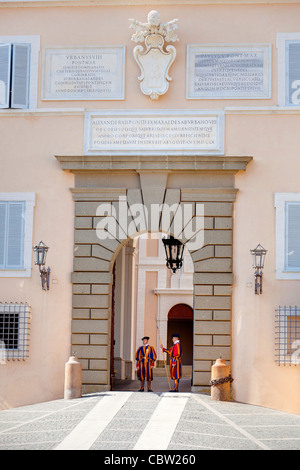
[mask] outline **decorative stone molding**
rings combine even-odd
[[[180,155],[171,155],[167,158],[163,155],[100,155],[73,156],[55,156],[60,163],[63,170],[68,170],[74,172],[78,171],[83,172],[100,170],[103,171],[115,171],[130,172],[139,170],[156,171],[168,171],[170,172],[188,170],[195,171],[205,170],[216,171],[222,171],[226,170],[235,173],[241,170],[245,170],[247,164],[254,158],[250,156],[219,156],[205,155],[201,156],[195,155],[185,155],[184,158]]]
[[[158,11],[153,10],[148,13],[147,23],[142,23],[134,19],[130,19],[130,28],[136,31],[131,38],[133,42],[144,42],[146,48],[140,45],[136,46],[133,51],[134,57],[141,70],[141,75],[137,78],[141,81],[140,86],[142,92],[153,100],[157,100],[159,96],[164,94],[168,91],[169,83],[172,79],[169,75],[169,70],[175,59],[176,55],[176,50],[174,46],[168,45],[164,51],[163,47],[165,42],[175,42],[179,40],[177,35],[174,30],[177,28],[177,18],[164,24],[160,22],[160,15]]]
[[[135,6],[139,5],[145,7],[145,0],[67,0],[0,0],[0,8],[15,7],[47,7],[52,6],[64,7],[68,6],[73,7],[84,6],[82,7],[91,6],[118,6],[131,5]],[[249,0],[186,0],[184,5],[226,5],[249,4]],[[283,3],[283,0],[260,0],[256,3],[265,4],[279,4]],[[164,0],[164,5],[182,5],[182,0]],[[161,0],[155,0],[150,3],[153,5],[161,5]],[[299,0],[290,0],[290,3],[299,3]]]

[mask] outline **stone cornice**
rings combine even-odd
[[[233,173],[246,169],[246,165],[254,158],[250,156],[216,156],[210,155],[206,156],[184,155],[153,156],[143,155],[138,156],[132,155],[87,155],[83,156],[55,156],[60,163],[63,170],[68,170],[74,173],[93,171],[109,172],[114,171],[138,171],[142,170],[152,172],[156,170],[169,172],[184,171],[225,171]]]
[[[84,117],[89,110],[84,108],[58,108],[46,108],[24,109],[0,109],[0,118],[15,117],[25,117],[32,116],[37,117],[50,116],[82,116]],[[300,115],[300,106],[264,106],[266,107],[244,106],[242,107],[236,106],[234,107],[225,107],[222,109],[226,115],[246,115],[250,114],[255,115],[275,115],[273,114],[282,115]]]
[[[118,201],[121,196],[126,197],[126,189],[118,188],[71,188],[72,195],[74,201],[99,201],[97,200],[106,201]]]
[[[86,110],[83,108],[71,108],[73,107],[65,108],[60,108],[46,108],[24,109],[0,109],[0,118],[15,117],[25,117],[32,116],[36,117],[36,116],[40,117],[47,116],[51,117],[52,116],[84,116]]]
[[[212,187],[214,188],[186,188],[188,189],[182,188],[181,191],[181,201],[185,202],[202,201],[200,202],[207,201],[219,201],[219,200],[231,202],[235,201],[238,190],[237,188],[223,188],[225,187],[218,188]]]
[[[193,295],[193,289],[187,289],[165,288],[159,288],[152,291],[157,295]]]
[[[106,6],[145,6],[149,7],[149,3],[145,0],[0,0],[0,8],[15,7],[59,7]],[[183,5],[181,6],[190,5],[250,5],[255,4],[259,5],[270,4],[299,4],[300,0],[220,0],[163,0],[165,1],[157,0],[151,1],[151,6],[172,5]]]

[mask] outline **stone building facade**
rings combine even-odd
[[[203,0],[152,2],[150,7],[139,0],[110,2],[71,0],[0,0],[0,278],[0,409],[63,397],[64,365],[75,350],[83,366],[83,392],[110,390],[115,370],[121,378],[134,377],[134,351],[142,335],[148,332],[159,350],[158,328],[167,342],[166,320],[171,307],[182,303],[193,308],[192,364],[192,390],[198,392],[208,387],[211,367],[220,354],[230,365],[234,379],[232,390],[235,400],[300,413],[299,347],[300,213],[299,164],[300,2]],[[161,237],[171,235],[180,239],[191,262],[190,284],[182,284],[163,269],[155,254],[162,251]],[[49,246],[46,265],[51,268],[49,290],[43,290],[31,248],[41,240]],[[266,250],[262,294],[254,294],[255,280],[249,251],[260,243]],[[173,208],[186,215],[177,226],[172,218],[167,225],[162,213],[143,224],[137,206],[150,216],[156,208]],[[145,245],[146,234],[160,234],[154,244]],[[140,259],[142,246],[149,254]]]

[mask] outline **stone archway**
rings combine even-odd
[[[113,264],[120,249],[128,240],[120,236],[123,223],[115,210],[121,200],[129,210],[132,236],[142,233],[137,226],[134,233],[135,222],[132,216],[135,204],[139,203],[148,208],[153,204],[176,204],[181,208],[188,204],[192,209],[189,221],[185,220],[182,228],[197,221],[197,202],[204,208],[203,247],[189,250],[194,263],[194,293],[193,297],[194,319],[193,388],[208,387],[212,362],[221,354],[224,359],[231,361],[231,287],[233,283],[232,262],[232,224],[233,206],[237,191],[234,184],[236,171],[244,170],[251,157],[203,156],[175,156],[92,155],[88,156],[57,156],[63,170],[75,173],[75,187],[71,189],[75,205],[74,246],[74,263],[72,276],[73,292],[72,327],[72,350],[76,350],[83,367],[83,393],[110,389],[110,348]],[[119,229],[118,236],[100,240],[97,234],[97,226],[108,214],[98,210],[106,203],[112,220]],[[162,231],[161,219],[155,231]],[[171,224],[167,231],[173,235],[174,228]],[[186,245],[189,240],[182,238]]]

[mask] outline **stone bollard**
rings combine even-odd
[[[69,359],[69,361],[65,365],[65,380],[64,395],[64,399],[70,400],[68,399],[80,398],[82,395],[82,367],[80,363],[74,353]]]
[[[216,360],[215,364],[211,367],[211,379],[210,383],[211,389],[211,399],[221,401],[230,401],[230,385],[233,380],[230,374],[230,368],[226,363],[224,359],[220,358]]]

